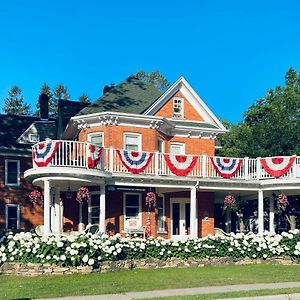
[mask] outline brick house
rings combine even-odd
[[[56,137],[49,140],[42,139],[33,146],[33,164],[24,174],[25,179],[44,191],[44,216],[43,220],[45,233],[82,230],[88,225],[99,224],[100,231],[110,234],[119,233],[137,232],[146,227],[152,236],[159,236],[167,238],[201,237],[214,233],[214,228],[223,226],[230,232],[230,216],[222,216],[222,205],[224,197],[229,192],[255,203],[258,208],[258,232],[264,231],[264,198],[268,197],[275,190],[285,189],[291,193],[299,193],[299,186],[294,183],[300,176],[300,158],[283,158],[289,167],[282,177],[275,179],[265,171],[261,158],[227,158],[215,157],[216,138],[227,130],[183,77],[181,77],[163,93],[152,85],[139,80],[133,75],[118,85],[111,87],[106,87],[104,95],[95,102],[83,108],[71,102],[60,102],[57,123]],[[80,187],[87,187],[91,196],[88,201],[78,202],[76,194]],[[269,230],[274,231],[274,204],[271,197],[268,204]],[[157,206],[149,208],[146,204],[147,192],[154,192],[157,196]],[[38,223],[32,222],[32,228]]]

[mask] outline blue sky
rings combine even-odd
[[[42,83],[46,82],[52,87],[61,82],[67,86],[72,97],[75,101],[82,92],[88,93],[93,100],[99,97],[105,84],[118,83],[139,70],[151,71],[159,70],[172,84],[181,74],[187,79],[200,96],[218,117],[235,122],[242,119],[244,111],[269,89],[284,82],[284,74],[291,65],[300,72],[300,30],[299,21],[300,1],[295,0],[283,1],[220,1],[176,1],[120,1],[67,1],[20,1],[0,1],[0,107],[4,107],[4,101],[11,86],[15,84],[22,88],[25,101],[30,102],[34,107]]]

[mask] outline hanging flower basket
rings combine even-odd
[[[278,195],[277,200],[277,206],[280,212],[281,210],[281,212],[285,211],[289,203],[288,200],[287,196],[284,194],[282,193]]]
[[[235,209],[236,209],[237,203],[235,197],[232,195],[231,194],[227,195],[224,199],[224,208]]]
[[[83,203],[84,201],[88,202],[90,198],[90,194],[88,188],[86,187],[80,187],[77,193],[76,199],[79,203]]]
[[[148,208],[152,208],[151,207],[155,208],[157,205],[157,201],[156,194],[153,192],[148,192],[145,199],[146,201],[146,206],[148,206]]]
[[[31,203],[35,206],[37,205],[42,206],[43,206],[43,197],[41,192],[37,190],[32,191],[29,195],[29,199]]]

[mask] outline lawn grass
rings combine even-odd
[[[59,276],[48,276],[26,277],[0,275],[0,291],[1,299],[31,298],[54,297],[78,295],[121,293],[132,291],[142,291],[175,288],[182,288],[225,285],[240,284],[281,282],[296,281],[300,281],[300,268],[296,265],[287,266],[279,265],[269,265],[224,266],[210,266],[199,268],[163,269],[151,270],[133,270],[117,272],[83,274],[79,274]]]
[[[143,298],[143,300],[210,300],[217,299],[230,298],[251,297],[259,296],[274,295],[285,294],[300,293],[300,288],[287,288],[285,289],[268,289],[262,290],[242,291],[232,292],[220,293],[216,293],[206,294],[187,296],[179,296],[163,297],[147,298]]]

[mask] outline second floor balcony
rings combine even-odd
[[[43,170],[56,167],[75,171],[77,169],[93,170],[94,174],[98,172],[108,176],[113,176],[129,175],[134,177],[141,176],[159,176],[163,178],[179,177],[198,178],[207,178],[223,180],[228,180],[232,179],[244,181],[262,180],[275,178],[288,179],[293,179],[300,178],[300,156],[263,158],[229,158],[196,154],[194,155],[179,155],[167,153],[151,152],[139,152],[120,149],[97,147],[99,146],[86,142],[56,140],[58,141],[49,140],[34,145],[32,150],[33,160],[33,169],[30,171],[38,174]]]

